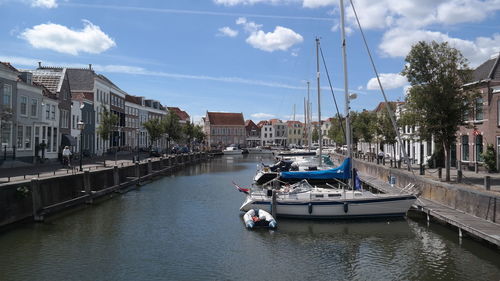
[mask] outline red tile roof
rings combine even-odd
[[[169,111],[173,111],[179,118],[180,120],[189,121],[190,119],[190,117],[188,113],[184,111],[177,107],[167,107],[167,108]]]
[[[240,126],[244,126],[245,124],[244,118],[242,113],[233,113],[211,112],[207,112],[208,121],[209,121],[211,125],[221,125]]]

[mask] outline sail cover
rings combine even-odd
[[[346,179],[350,178],[350,158],[346,158],[342,164],[338,167],[332,169],[316,171],[309,171],[287,172],[280,172],[280,179],[297,179],[299,180],[304,179],[308,180],[313,179],[317,180],[340,179]]]

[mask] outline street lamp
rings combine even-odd
[[[81,173],[83,170],[82,166],[83,150],[83,132],[85,125],[82,120],[77,123],[77,129],[80,130],[80,158],[79,169]]]

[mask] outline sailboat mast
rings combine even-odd
[[[321,120],[321,108],[320,97],[321,93],[320,84],[319,55],[319,45],[320,43],[319,38],[316,38],[316,47],[317,67],[317,83],[318,113],[318,120],[319,150],[319,166],[323,165],[322,164],[322,139]]]
[[[353,166],[352,159],[351,129],[350,118],[350,104],[348,88],[348,74],[347,70],[346,47],[345,22],[344,0],[340,0],[341,29],[342,45],[343,70],[344,74],[344,80],[345,102],[346,129],[346,134],[347,156],[351,162],[350,172],[351,174],[351,179],[348,184],[352,188],[354,184],[354,174],[352,170]]]
[[[311,118],[312,114],[311,113],[310,94],[310,83],[311,82],[307,81],[307,117],[308,121],[307,126],[308,146],[308,151],[310,151],[312,144],[312,140],[311,127],[312,123],[311,122]]]

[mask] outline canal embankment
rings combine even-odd
[[[116,166],[92,171],[88,170],[74,174],[58,175],[48,178],[33,178],[22,181],[0,184],[0,228],[18,222],[27,220],[42,221],[47,215],[54,214],[68,208],[91,203],[95,200],[118,193],[123,193],[140,186],[154,179],[168,174],[175,170],[187,165],[205,161],[210,158],[208,153],[195,153],[171,155],[120,166]]]
[[[434,220],[457,228],[460,238],[464,233],[488,242],[500,247],[500,225],[498,221],[500,217],[500,195],[496,192],[488,190],[481,190],[474,186],[470,186],[460,183],[446,182],[425,177],[404,169],[394,168],[361,159],[353,159],[353,165],[357,170],[363,183],[367,186],[384,193],[401,192],[401,189],[412,190],[418,194],[419,198],[413,207],[413,211],[422,213],[429,220]],[[333,155],[337,158],[343,159],[343,155]]]

